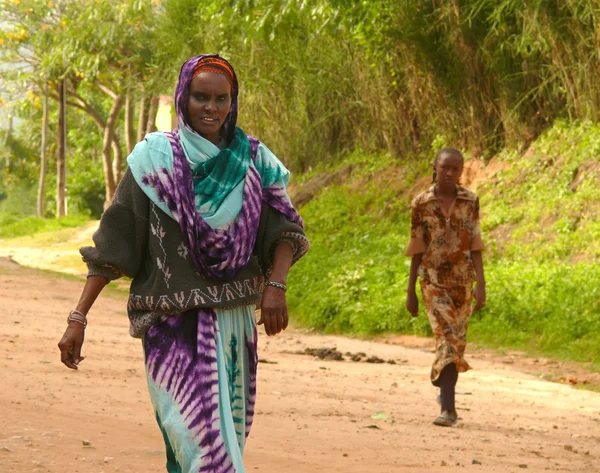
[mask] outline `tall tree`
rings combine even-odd
[[[148,97],[143,93],[142,94],[139,101],[138,118],[137,140],[138,142],[142,141],[145,135],[148,118],[148,110],[150,105],[150,101]]]
[[[45,210],[45,182],[47,171],[48,125],[48,116],[49,112],[47,86],[45,83],[42,90],[43,110],[41,134],[40,159],[40,169],[37,199],[37,216],[43,219]]]
[[[156,120],[158,111],[159,101],[159,96],[154,96],[150,99],[150,103],[147,117],[145,134],[157,131],[156,124]]]
[[[57,150],[57,169],[56,192],[56,216],[61,217],[65,216],[67,211],[66,204],[66,125],[66,100],[65,79],[58,81],[57,91],[58,97],[58,105]]]
[[[134,110],[135,106],[134,95],[131,85],[126,88],[125,105],[124,130],[126,139],[126,143],[127,153],[130,154],[133,150],[136,143],[135,139],[134,120]]]

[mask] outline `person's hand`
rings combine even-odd
[[[76,322],[70,322],[63,336],[58,344],[61,354],[61,362],[71,369],[77,370],[80,362],[85,359],[81,355],[81,350],[84,340],[85,329],[83,324]]]
[[[485,285],[483,284],[478,284],[476,285],[475,294],[475,305],[473,310],[474,312],[479,310],[485,306],[486,300],[486,294]]]
[[[407,293],[406,308],[409,313],[414,317],[418,317],[418,299],[415,291],[410,289]]]
[[[275,335],[286,329],[288,325],[288,315],[285,291],[279,288],[271,286],[265,286],[261,303],[261,311],[258,325],[264,324],[266,334],[269,336]]]

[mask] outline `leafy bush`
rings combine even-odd
[[[600,267],[595,264],[583,264],[549,263],[537,264],[518,262],[499,262],[489,266],[487,274],[487,307],[480,314],[475,314],[470,325],[470,338],[494,346],[509,346],[558,355],[565,359],[599,362],[600,357]]]

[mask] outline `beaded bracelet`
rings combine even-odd
[[[82,324],[86,329],[87,325],[87,319],[86,315],[79,311],[75,310],[74,310],[69,313],[69,315],[67,321],[68,324],[72,321]]]
[[[266,281],[264,284],[264,286],[270,286],[278,288],[284,290],[282,291],[287,291],[287,286],[284,284],[278,282],[272,281]]]

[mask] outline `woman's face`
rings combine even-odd
[[[225,76],[221,74],[210,72],[202,72],[192,80],[190,84],[187,105],[187,119],[192,128],[203,137],[216,144],[220,142],[220,131],[229,112],[232,100],[231,93],[231,87]]]
[[[453,187],[458,183],[463,171],[463,162],[461,158],[455,154],[443,153],[438,159],[434,167],[434,169],[437,175],[437,180],[440,185],[449,187]]]

